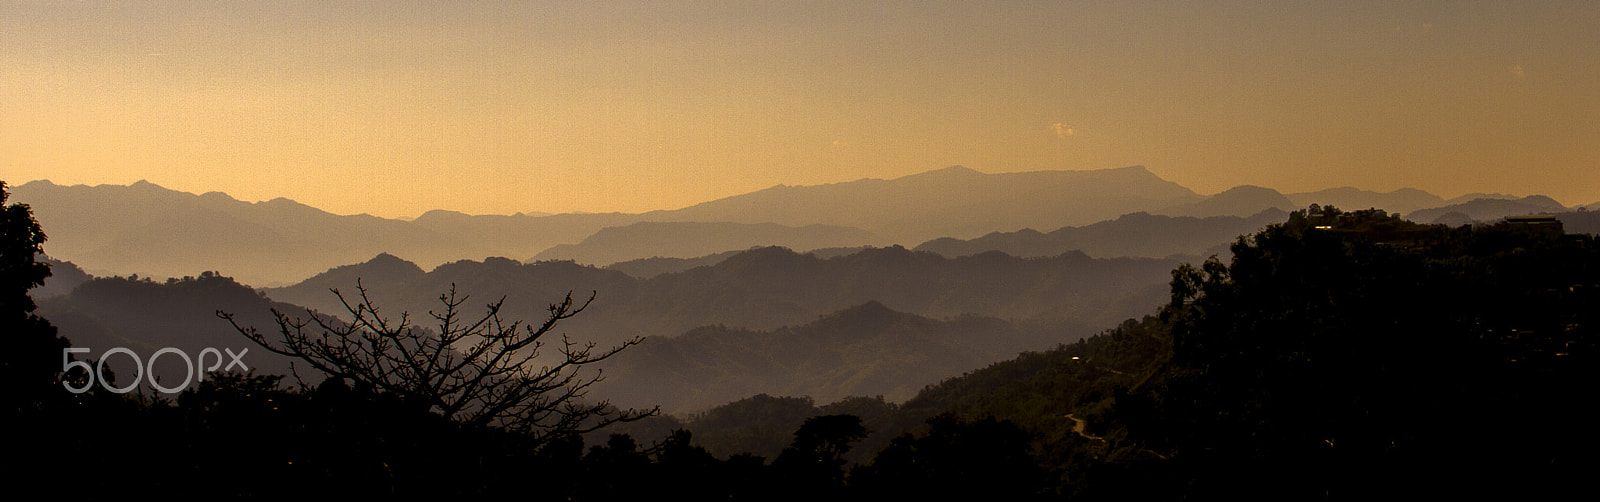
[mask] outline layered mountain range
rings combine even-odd
[[[1018,353],[1071,342],[1165,303],[1173,267],[1227,251],[1228,243],[1288,217],[1287,211],[1315,204],[1352,209],[1380,207],[1420,222],[1462,224],[1532,213],[1555,214],[1570,232],[1600,232],[1600,212],[1564,206],[1546,197],[1487,194],[1448,200],[1415,189],[1381,193],[1346,187],[1291,195],[1247,185],[1205,197],[1136,167],[1108,170],[989,174],[956,167],[890,180],[865,180],[810,187],[782,186],[671,211],[638,214],[472,215],[434,210],[412,220],[336,215],[284,199],[249,204],[220,193],[188,194],[142,182],[129,186],[63,187],[42,180],[15,187],[13,200],[30,204],[46,232],[55,276],[33,292],[45,314],[78,346],[156,348],[250,347],[250,343],[214,314],[223,309],[264,332],[276,329],[269,308],[298,317],[347,314],[336,290],[352,301],[362,288],[387,314],[425,321],[449,290],[468,297],[468,315],[504,299],[503,318],[540,323],[549,305],[571,294],[579,303],[594,297],[587,311],[560,324],[559,333],[607,347],[640,336],[645,342],[606,362],[607,381],[596,388],[622,405],[690,413],[761,393],[811,396],[823,403],[856,394],[904,401],[924,386]],[[288,361],[252,350],[251,366],[282,374]]]
[[[542,320],[549,304],[571,293],[580,303],[593,295],[594,303],[581,315],[561,323],[565,329],[605,345],[638,336],[673,336],[701,326],[719,325],[758,330],[768,330],[808,323],[833,312],[875,301],[897,311],[938,319],[972,314],[1019,320],[1042,319],[1069,320],[1086,330],[1137,315],[1160,303],[1174,260],[1128,258],[1098,259],[1074,252],[1047,258],[1019,258],[997,252],[954,258],[896,247],[871,249],[826,259],[772,246],[744,251],[711,266],[640,279],[615,271],[560,260],[524,264],[504,258],[453,262],[428,271],[391,255],[381,255],[362,264],[340,267],[292,286],[262,290],[268,297],[334,315],[346,313],[333,288],[350,298],[359,286],[368,290],[371,301],[391,311],[420,313],[440,309],[439,296],[454,287],[459,293],[474,295],[468,305],[479,305],[505,298],[504,315],[511,319]]]
[[[1012,355],[1077,339],[1160,304],[1174,261],[1153,259],[1098,259],[1074,252],[1048,258],[1019,258],[996,252],[954,259],[898,247],[869,249],[826,259],[771,246],[737,253],[714,265],[639,280],[621,272],[559,260],[525,264],[507,259],[455,262],[427,271],[387,253],[357,265],[339,267],[290,287],[255,290],[213,273],[162,282],[122,277],[87,279],[69,292],[40,299],[40,312],[77,346],[103,350],[123,346],[147,355],[165,346],[196,353],[207,347],[251,350],[250,367],[277,374],[288,373],[287,361],[267,353],[215,315],[219,309],[271,337],[279,330],[271,309],[302,320],[318,314],[351,317],[334,289],[353,305],[365,289],[371,305],[392,322],[405,316],[419,329],[438,329],[426,312],[443,312],[438,296],[453,289],[464,299],[463,316],[481,315],[488,303],[505,300],[501,316],[505,321],[542,322],[549,304],[572,292],[579,303],[595,298],[582,314],[562,322],[545,346],[558,348],[561,336],[607,348],[639,336],[646,341],[604,364],[608,380],[599,388],[618,405],[637,407],[660,405],[673,412],[692,412],[759,393],[792,393],[832,400],[857,393],[906,399],[922,386]],[[153,370],[166,380],[182,381],[178,367]]]
[[[1488,220],[1529,211],[1562,212],[1570,210],[1549,198],[1523,199],[1497,194],[1477,194],[1470,200],[1448,200],[1412,188],[1382,194],[1348,187],[1287,195],[1268,188],[1241,186],[1208,197],[1162,179],[1140,166],[1115,169],[987,174],[957,166],[889,180],[872,179],[813,186],[780,186],[676,209],[643,213],[470,215],[442,210],[429,211],[410,221],[363,215],[336,215],[283,198],[254,203],[240,201],[218,191],[198,195],[171,190],[143,181],[127,186],[62,186],[41,180],[13,187],[13,200],[30,204],[50,235],[46,252],[97,275],[130,274],[175,278],[211,269],[256,286],[288,285],[334,267],[389,253],[431,268],[455,260],[495,257],[566,259],[597,266],[655,257],[684,259],[775,244],[801,251],[822,248],[899,245],[913,247],[934,239],[973,240],[995,232],[1050,232],[1067,227],[1084,227],[1138,212],[1177,218],[1252,217],[1268,210],[1290,211],[1317,202],[1351,209],[1377,207],[1431,221]],[[1093,256],[1160,256],[1207,251],[1192,245],[1096,249]]]

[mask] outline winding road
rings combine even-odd
[[[1104,438],[1097,436],[1086,434],[1086,421],[1076,418],[1073,414],[1069,414],[1064,417],[1074,421],[1073,431],[1080,436],[1087,439],[1094,440],[1103,441]]]

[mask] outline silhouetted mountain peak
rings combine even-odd
[[[1402,188],[1387,193],[1392,194],[1399,194],[1432,197],[1437,198],[1437,196],[1423,190],[1412,188]]]
[[[896,311],[876,300],[870,301],[832,313],[823,315],[814,323],[789,328],[795,332],[803,333],[820,341],[825,340],[841,341],[870,336],[879,336],[894,331],[896,327],[908,323],[933,324],[932,320],[918,315]]]
[[[1272,204],[1276,207],[1287,210],[1295,209],[1292,202],[1288,200],[1285,196],[1276,190],[1269,188],[1252,185],[1240,185],[1211,196],[1213,201],[1240,204]],[[1260,210],[1255,210],[1247,214],[1255,214]],[[1236,214],[1235,216],[1245,216],[1246,214]]]
[[[520,266],[522,262],[506,257],[488,257],[483,261],[487,265],[503,266],[510,265],[516,265]]]
[[[1255,214],[1267,209],[1274,208],[1287,210],[1294,209],[1296,204],[1276,190],[1252,185],[1240,185],[1208,197],[1197,202],[1175,206],[1163,210],[1158,213],[1173,216],[1209,217],[1216,216],[1237,216],[1242,217]]]
[[[56,260],[40,254],[36,259],[50,265],[52,274],[45,280],[44,284],[31,290],[29,294],[37,300],[69,293],[78,285],[93,278],[75,264],[69,261]]]
[[[513,273],[524,265],[523,263],[517,260],[505,257],[486,257],[482,263],[483,267],[491,273],[502,274],[508,274]]]
[[[1541,213],[1565,212],[1567,208],[1551,198],[1539,194],[1521,198],[1507,199],[1484,197],[1459,204],[1416,211],[1406,215],[1407,219],[1420,223],[1441,223],[1456,226],[1468,221],[1489,222],[1508,216]]]
[[[140,180],[127,186],[126,191],[146,196],[163,197],[183,196],[184,197],[198,197],[190,193],[174,190],[164,187],[146,180]],[[102,185],[93,188],[107,187],[116,188],[123,188],[117,185]]]
[[[420,275],[425,272],[416,264],[388,253],[380,253],[368,261],[353,266],[364,275],[401,276],[411,276]]]
[[[908,315],[893,310],[876,300],[870,300],[866,302],[823,317],[824,319],[853,326],[880,326],[901,316]]]
[[[1522,202],[1550,208],[1554,210],[1566,210],[1566,207],[1552,198],[1542,195],[1530,195],[1519,200]]]
[[[769,246],[751,249],[728,258],[722,264],[735,269],[742,269],[754,267],[767,268],[787,268],[792,267],[805,260],[817,260],[816,258],[800,254],[786,247],[774,246]]]
[[[10,188],[14,190],[18,188],[29,187],[35,188],[50,187],[55,187],[59,186],[55,184],[50,180],[44,179],[24,183]]]
[[[948,167],[929,171],[897,178],[901,180],[932,179],[959,179],[986,176],[986,174],[960,165],[955,165]]]
[[[1080,250],[1068,250],[1055,257],[1056,259],[1060,260],[1080,262],[1089,262],[1093,260],[1089,255]]]
[[[760,247],[752,248],[745,252],[737,255],[749,260],[782,259],[787,259],[801,256],[800,254],[788,248],[779,246],[766,246]]]
[[[423,223],[429,220],[437,220],[450,221],[470,217],[470,216],[462,212],[439,209],[435,209],[426,212],[417,217],[413,222]]]
[[[1121,168],[1116,168],[1110,169],[1110,171],[1117,172],[1121,172],[1131,174],[1147,175],[1150,176],[1155,177],[1156,175],[1148,170],[1144,165],[1134,165]]]
[[[364,265],[368,265],[392,263],[403,263],[401,262],[410,263],[392,254],[385,252],[376,255],[371,259],[366,262],[363,262]]]
[[[1214,197],[1221,197],[1225,196],[1232,197],[1253,196],[1279,194],[1276,190],[1259,186],[1251,185],[1239,185],[1214,195]]]
[[[1444,206],[1457,205],[1471,202],[1482,199],[1503,200],[1516,200],[1522,198],[1516,195],[1501,193],[1486,193],[1479,192],[1475,193],[1469,193],[1446,200],[1443,204]]]

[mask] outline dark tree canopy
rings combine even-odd
[[[7,408],[38,406],[39,402],[55,390],[61,390],[59,381],[62,365],[63,350],[69,342],[57,336],[56,329],[46,320],[35,315],[36,305],[29,293],[30,289],[40,286],[50,275],[49,265],[35,259],[41,254],[46,237],[28,205],[17,203],[6,205],[9,196],[4,182],[0,180],[0,332],[4,337],[5,349],[0,351],[0,379],[17,398],[7,403]]]
[[[926,420],[931,429],[922,437],[904,434],[879,453],[872,464],[858,467],[851,471],[851,485],[868,498],[920,500],[1031,500],[1044,494],[1047,478],[1030,450],[1030,435],[1011,422],[990,418],[969,422],[962,421],[950,414],[942,414]]]
[[[1554,233],[1513,222],[1462,228],[1413,224],[1376,210],[1346,212],[1325,206],[1295,213],[1288,221],[1237,241],[1230,265],[1215,259],[1173,271],[1172,301],[1163,314],[1173,325],[1172,363],[1120,406],[1132,432],[1152,448],[1185,462],[1197,493],[1228,493],[1246,471],[1261,473],[1263,494],[1291,488],[1302,497],[1334,492],[1358,497],[1398,483],[1427,494],[1443,488],[1468,491],[1519,479],[1551,481],[1588,462],[1594,442],[1588,385],[1598,378],[1594,364],[1600,289],[1600,250],[1592,236]]]
[[[780,455],[780,460],[790,457],[802,462],[819,464],[834,470],[844,465],[844,456],[850,449],[852,444],[867,436],[867,431],[860,418],[854,415],[822,415],[806,419],[804,423],[794,434],[794,440],[791,446]]]

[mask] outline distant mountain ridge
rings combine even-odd
[[[1327,189],[1313,192],[1286,194],[1296,209],[1306,208],[1312,204],[1330,205],[1347,210],[1372,209],[1383,209],[1390,213],[1398,213],[1405,215],[1420,209],[1443,206],[1450,204],[1439,196],[1420,190],[1408,188],[1383,193],[1359,189],[1347,186]]]
[[[604,268],[611,270],[618,270],[632,277],[640,279],[647,279],[669,273],[677,273],[704,266],[713,265],[743,251],[726,251],[703,256],[691,258],[676,258],[656,257],[625,261],[614,263]]]
[[[1231,243],[1237,236],[1250,234],[1270,224],[1282,222],[1287,216],[1286,212],[1271,208],[1249,217],[1215,216],[1205,218],[1161,216],[1141,212],[1124,215],[1118,218],[1081,227],[1065,227],[1044,234],[1030,229],[1009,233],[993,233],[976,239],[966,240],[943,238],[920,244],[915,250],[932,252],[951,257],[971,255],[989,251],[998,251],[1020,257],[1051,256],[1076,250],[1098,258],[1123,256],[1163,258],[1175,255],[1206,255],[1211,248]]]
[[[1021,325],[992,317],[964,316],[942,321],[895,311],[873,301],[822,316],[811,323],[767,331],[756,331],[718,326],[701,327],[675,337],[654,337],[616,357],[596,391],[622,407],[647,407],[657,405],[672,414],[695,412],[757,394],[808,396],[820,402],[833,402],[849,396],[880,396],[889,401],[906,401],[927,385],[1023,352],[1075,341],[1080,334],[1057,333],[1045,325]]]
[[[555,246],[536,255],[529,261],[552,260],[569,260],[602,266],[620,262],[656,257],[671,258],[692,258],[733,250],[764,246],[779,246],[798,250],[886,244],[871,232],[854,228],[816,224],[799,227],[768,223],[686,222],[639,222],[621,227],[605,227],[577,244]]]
[[[619,215],[497,216],[468,217],[431,213],[411,222],[364,215],[338,216],[282,198],[258,203],[241,202],[217,191],[199,195],[170,190],[142,181],[129,186],[59,186],[42,180],[13,187],[14,199],[29,204],[49,237],[45,250],[54,257],[75,263],[92,274],[179,277],[213,269],[247,283],[259,286],[295,282],[332,267],[362,260],[384,251],[427,263],[440,263],[456,259],[510,254],[518,256],[568,240],[575,241],[603,227],[628,221]]]
[[[1042,171],[988,174],[956,166],[893,179],[868,179],[813,186],[779,186],[676,209],[644,213],[472,215],[442,210],[429,211],[412,220],[336,215],[283,198],[255,203],[239,201],[217,191],[198,195],[166,189],[145,181],[126,186],[59,186],[43,180],[12,187],[13,200],[30,204],[50,237],[45,251],[92,274],[179,277],[212,269],[257,287],[289,284],[334,267],[385,252],[429,267],[454,261],[500,256],[575,259],[591,264],[654,257],[689,258],[765,245],[848,247],[894,244],[910,246],[941,238],[968,240],[994,233],[1081,227],[1139,212],[1177,217],[1251,216],[1268,209],[1293,210],[1313,202],[1350,209],[1373,207],[1409,214],[1440,203],[1439,197],[1409,188],[1383,194],[1346,187],[1286,196],[1265,187],[1242,186],[1204,197],[1137,166],[1087,171]],[[643,222],[743,228],[716,239],[671,239],[677,232],[651,227],[618,230]],[[832,237],[800,237],[805,231],[772,232],[771,224],[798,229],[833,228]],[[592,237],[610,244],[582,243]]]
[[[1018,258],[995,252],[957,259],[897,247],[869,249],[845,256],[823,259],[772,246],[740,252],[714,265],[641,279],[616,271],[562,261],[546,261],[526,264],[503,258],[449,263],[419,275],[413,265],[396,265],[393,257],[380,257],[362,264],[337,268],[293,286],[263,290],[269,297],[336,315],[344,310],[328,289],[354,294],[357,277],[379,305],[389,312],[423,313],[438,308],[438,296],[452,287],[473,298],[470,304],[506,297],[505,317],[542,321],[548,304],[572,292],[580,301],[596,291],[595,305],[561,325],[572,333],[596,337],[597,343],[612,343],[634,336],[675,336],[698,326],[721,325],[760,330],[800,325],[827,314],[874,300],[893,310],[936,319],[972,313],[1014,320],[1044,317],[1066,319],[1087,327],[1114,323],[1159,304],[1174,261],[1151,259],[1095,259],[1077,252],[1046,258]]]
[[[606,227],[621,227],[640,222],[672,222],[776,224],[799,228],[818,224],[862,229],[877,234],[878,240],[834,242],[830,247],[896,243],[911,244],[942,236],[980,235],[997,229],[1054,228],[1070,223],[1085,224],[1126,213],[1195,200],[1200,197],[1139,167],[1099,170],[988,174],[956,166],[890,180],[872,179],[805,187],[780,186],[683,208],[639,214],[471,215],[442,210],[430,211],[411,221],[360,215],[342,217],[282,198],[256,203],[243,202],[216,191],[198,195],[166,189],[143,180],[128,186],[61,186],[42,180],[13,187],[13,200],[30,204],[51,237],[45,248],[52,256],[75,262],[91,273],[178,277],[214,269],[251,285],[290,284],[337,265],[352,263],[379,253],[389,253],[429,265],[496,256],[533,256],[559,244],[576,244]],[[750,247],[748,237],[735,248],[707,251],[718,252]],[[661,253],[641,251],[637,258]]]
[[[920,242],[937,237],[975,237],[996,230],[1084,225],[1136,211],[1145,211],[1201,200],[1200,195],[1156,176],[1142,166],[1086,171],[1044,171],[986,174],[959,165],[889,180],[870,179],[815,186],[780,186],[670,211],[645,214],[664,221],[721,221],[745,223],[769,222],[793,226],[815,224],[846,226],[872,231],[896,243]]]
[[[1287,211],[1296,209],[1295,204],[1282,194],[1273,189],[1247,185],[1242,185],[1191,203],[1177,205],[1159,210],[1154,214],[1173,216],[1183,216],[1201,218],[1220,216],[1233,216],[1252,215],[1269,210]]]
[[[1463,223],[1462,217],[1467,221],[1490,222],[1509,216],[1543,213],[1559,213],[1569,211],[1566,207],[1548,197],[1535,195],[1516,199],[1482,198],[1447,206],[1416,211],[1404,217],[1414,222],[1426,224],[1441,223],[1456,225]],[[1452,214],[1456,216],[1446,218]]]
[[[1446,200],[1439,206],[1448,206],[1461,204],[1481,199],[1510,200],[1514,200],[1523,198],[1515,195],[1500,193],[1479,193],[1469,193]]]

